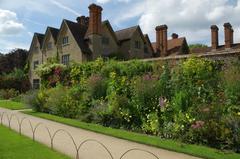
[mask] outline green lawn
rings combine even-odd
[[[224,153],[215,149],[210,148],[203,146],[184,144],[177,141],[160,139],[159,137],[153,136],[149,136],[142,134],[135,133],[117,129],[107,128],[100,125],[92,124],[81,122],[77,120],[60,117],[43,113],[29,111],[25,111],[24,113],[32,115],[38,117],[58,122],[68,125],[88,130],[95,132],[104,134],[123,139],[153,146],[169,150],[183,153],[191,155],[208,159],[240,159],[240,154],[238,154],[231,152]]]
[[[0,126],[0,159],[70,159],[70,157],[65,156],[55,151],[54,151],[47,147],[39,143],[35,142],[34,143],[31,139],[24,136],[21,136],[15,132],[10,130],[4,126]]]
[[[11,101],[9,100],[0,100],[0,107],[9,109],[14,110],[26,109],[26,107],[23,103]]]

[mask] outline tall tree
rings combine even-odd
[[[16,49],[14,50],[13,50],[7,54],[4,54],[6,55],[0,53],[0,74],[13,72],[14,68],[23,69],[27,63],[28,51],[23,49]]]

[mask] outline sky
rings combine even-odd
[[[92,3],[100,4],[103,8],[103,20],[109,20],[114,30],[118,30],[133,26],[138,25],[142,28],[143,32],[149,34],[151,41],[155,41],[155,28],[157,25],[168,24],[168,35],[170,39],[171,33],[176,33],[180,36],[185,36],[189,44],[200,43],[210,45],[211,36],[210,27],[213,23],[219,26],[220,45],[224,43],[223,29],[223,25],[225,22],[229,22],[233,25],[234,31],[234,38],[235,42],[240,42],[240,0],[0,0],[0,52],[5,53],[15,48],[20,48],[29,49],[34,32],[45,33],[47,26],[59,28],[63,19],[75,21],[76,17],[83,15],[88,16],[88,6]]]

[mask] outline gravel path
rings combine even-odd
[[[35,132],[35,140],[51,147],[51,140],[49,136],[50,131],[51,137],[57,130],[61,130],[55,136],[53,142],[53,147],[57,150],[72,157],[72,158],[76,158],[76,150],[73,142],[70,137],[67,133],[71,134],[77,147],[84,141],[88,139],[96,140],[103,144],[111,153],[114,159],[119,159],[124,153],[130,149],[142,149],[151,152],[156,155],[160,159],[201,159],[187,155],[179,153],[169,151],[149,146],[128,141],[104,135],[76,128],[55,122],[35,117],[21,113],[21,112],[0,108],[0,114],[4,112],[6,113],[3,116],[2,121],[4,125],[8,126],[10,117],[11,118],[11,124],[11,128],[19,132],[19,124],[18,120],[24,119],[22,123],[22,134],[32,138],[33,134],[29,121],[30,120],[34,129],[38,124],[38,126]],[[105,149],[99,144],[94,141],[90,140],[82,145],[79,151],[79,159],[111,159],[111,157]],[[147,152],[136,151],[131,151],[121,159],[157,159],[152,155],[145,153]],[[14,114],[14,116],[11,117],[11,114]],[[46,128],[46,127],[49,129],[49,133]],[[38,123],[42,123],[39,126]]]

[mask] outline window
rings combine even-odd
[[[52,42],[49,42],[47,45],[47,49],[50,50],[52,49]]]
[[[33,89],[39,89],[40,87],[40,80],[38,79],[33,79]]]
[[[68,43],[68,36],[64,37],[63,38],[62,45],[67,45]]]
[[[109,38],[107,37],[102,37],[102,44],[104,45],[108,45],[109,43]]]
[[[135,48],[137,49],[141,49],[141,45],[140,41],[135,41]]]
[[[37,46],[35,47],[34,48],[34,52],[38,53],[39,50]]]
[[[69,59],[70,55],[63,55],[62,58],[62,64],[67,65],[69,65]]]
[[[34,71],[35,70],[39,64],[39,61],[34,61],[33,66]]]

